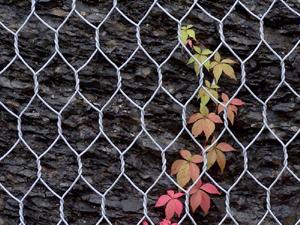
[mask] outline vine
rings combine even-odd
[[[220,116],[224,111],[224,105],[228,103],[227,110],[227,117],[232,127],[238,113],[238,108],[246,104],[238,98],[233,98],[228,105],[229,97],[227,94],[220,92],[219,81],[223,76],[230,79],[236,80],[236,76],[233,65],[237,63],[229,58],[223,58],[218,51],[215,53],[198,42],[193,25],[181,26],[180,39],[184,45],[191,49],[193,56],[188,60],[187,64],[193,66],[196,76],[200,74],[201,67],[197,61],[202,64],[206,75],[210,76],[210,79],[204,79],[203,86],[198,92],[199,110],[190,116],[187,122],[191,127],[191,132],[194,137],[199,138],[203,137],[205,149],[210,146],[206,153],[207,165],[207,171],[217,163],[222,175],[226,167],[226,153],[237,151],[230,143],[223,142],[212,145],[215,141],[214,134],[217,126],[223,122]],[[214,184],[209,183],[205,183],[199,179],[200,173],[200,166],[203,161],[203,155],[197,154],[192,154],[189,150],[183,149],[178,152],[181,158],[174,161],[171,166],[171,175],[176,177],[176,181],[180,187],[185,188],[190,184],[197,182],[191,189],[189,193],[190,195],[189,204],[192,212],[195,213],[200,209],[206,216],[211,206],[211,199],[210,195],[221,195],[221,193]],[[166,190],[166,194],[161,195],[156,202],[155,208],[164,208],[165,217],[158,225],[179,225],[173,222],[174,218],[180,219],[184,207],[182,198],[184,193],[171,190]],[[148,221],[144,220],[143,225],[148,225]],[[222,104],[217,104],[219,99]]]

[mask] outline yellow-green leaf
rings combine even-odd
[[[215,77],[215,79],[217,83],[220,78],[222,73],[223,68],[222,64],[220,64],[216,65],[213,69],[214,79]]]
[[[213,149],[212,149],[208,151],[207,154],[207,169],[209,169],[213,166],[217,159],[216,151]]]
[[[196,40],[195,31],[192,29],[188,29],[187,32],[188,35],[195,40]]]
[[[185,46],[187,44],[188,34],[186,30],[181,30],[180,33],[180,38],[181,40],[184,44]]]
[[[219,53],[217,51],[214,56],[214,58],[216,62],[220,62],[221,61],[221,57]]]
[[[234,70],[235,69],[231,68],[233,67],[227,64],[220,64],[222,67],[224,73],[229,77],[236,80],[236,78]]]
[[[203,49],[201,54],[204,55],[209,55],[213,52],[209,49]]]
[[[194,48],[194,49],[197,53],[201,54],[201,48],[197,46],[192,47]]]
[[[199,60],[203,65],[203,62],[205,67],[208,71],[210,68],[210,61],[208,61],[210,60],[206,61],[208,57],[203,55],[201,55],[199,56]]]
[[[223,173],[225,168],[226,163],[226,159],[224,153],[221,151],[217,150],[216,152],[215,150],[217,158],[217,162],[221,170],[221,173]]]
[[[200,66],[195,60],[194,65],[194,70],[196,75],[198,76],[200,72]]]
[[[208,115],[209,113],[209,111],[207,107],[205,106],[204,106],[200,108],[200,113],[204,116]]]
[[[194,57],[190,57],[190,58],[187,64],[191,64],[195,62],[195,57],[194,59],[195,55],[194,54]]]

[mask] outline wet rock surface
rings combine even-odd
[[[26,63],[37,73],[38,95],[34,97],[34,75],[18,58],[8,66],[15,56],[14,36],[0,25],[0,99],[11,112],[0,106],[0,156],[10,153],[0,161],[0,182],[10,193],[0,190],[0,225],[19,225],[19,204],[10,194],[19,199],[24,198],[24,220],[27,225],[58,224],[61,220],[59,196],[64,195],[64,213],[67,224],[110,224],[104,220],[98,223],[102,216],[102,198],[96,192],[105,193],[106,217],[114,224],[137,224],[143,216],[143,197],[124,176],[120,177],[122,153],[125,161],[125,172],[135,185],[144,191],[148,190],[161,174],[162,162],[160,150],[142,130],[140,111],[136,105],[145,108],[145,123],[147,131],[162,148],[168,147],[166,154],[168,174],[172,160],[178,158],[178,150],[186,148],[195,153],[200,150],[184,130],[173,143],[173,141],[182,129],[181,107],[160,88],[156,93],[159,82],[157,67],[141,49],[137,50],[136,30],[134,25],[126,20],[116,9],[107,16],[113,5],[112,1],[78,0],[75,8],[85,21],[74,12],[61,27],[72,8],[72,2],[65,0],[41,0],[36,3],[36,14],[53,28],[47,27],[33,14],[19,32],[18,44],[20,53]],[[253,53],[260,41],[259,22],[238,4],[224,22],[225,40],[242,59],[252,56],[245,64],[246,76],[245,85],[238,92],[237,97],[247,103],[241,110],[235,125],[230,128],[238,140],[247,148],[245,153],[228,132],[221,138],[232,144],[240,151],[227,155],[227,168],[222,176],[215,167],[208,172],[223,188],[229,189],[238,178],[239,181],[231,191],[230,204],[233,217],[241,224],[257,224],[267,212],[267,191],[255,181],[253,177],[266,187],[270,187],[270,200],[272,212],[283,225],[293,225],[300,219],[300,137],[295,135],[300,127],[300,100],[295,93],[300,93],[300,45],[285,60],[285,82],[281,81],[282,65],[272,50],[264,43]],[[156,62],[161,63],[170,58],[161,68],[162,86],[183,105],[190,99],[198,85],[198,78],[194,76],[193,68],[186,65],[188,54],[180,47],[172,53],[177,43],[177,24],[156,5],[140,25],[140,32],[143,47]],[[300,38],[300,18],[279,1],[264,18],[265,40],[279,56],[283,57],[291,51]],[[194,6],[182,24],[193,24],[203,45],[215,50],[220,42],[217,23],[200,9]],[[0,0],[0,21],[14,32],[20,28],[30,13],[31,8],[30,1]],[[164,174],[151,189],[148,195],[148,215],[157,224],[164,212],[153,208],[157,197],[170,188],[176,188]],[[213,205],[209,214],[205,216],[199,212],[192,215],[198,224],[218,224],[226,214],[224,194],[213,199]],[[120,0],[117,7],[134,22],[140,21],[152,4],[150,0],[140,1]],[[235,2],[230,0],[203,0],[198,3],[216,18],[221,19]],[[159,4],[177,19],[185,15],[194,2],[189,0],[161,0]],[[244,4],[255,14],[263,15],[268,9],[272,1],[244,0]],[[236,92],[241,84],[241,74],[237,72],[238,78],[236,82],[226,79],[219,81],[223,91],[231,95]],[[99,30],[100,48],[108,58],[96,51],[95,28],[105,19]],[[54,29],[58,29],[59,49],[66,61],[58,54],[55,55]],[[194,97],[187,107],[188,116],[199,108]],[[266,105],[267,122],[274,135],[263,125],[263,101]],[[299,13],[300,4],[299,0],[290,0],[286,3]],[[22,137],[26,144],[18,136],[18,120],[12,114],[21,115]],[[99,110],[103,113],[103,129],[109,140],[100,134]],[[36,157],[40,157],[42,179],[33,185],[38,178]],[[262,224],[278,224],[269,212]],[[122,87],[118,90],[118,72],[115,66],[121,67]],[[59,137],[58,116],[61,111],[61,127],[65,140]],[[235,58],[224,45],[219,51],[224,55]],[[285,168],[283,172],[285,151],[288,155],[288,167],[294,176]],[[222,224],[235,224],[228,217]],[[182,224],[193,224],[187,217]],[[75,153],[81,154],[81,166]],[[80,91],[74,95],[78,81]],[[236,71],[240,71],[240,65],[235,65]],[[248,171],[239,179],[246,168]],[[247,155],[247,169],[244,162]],[[82,177],[77,176],[82,169]]]

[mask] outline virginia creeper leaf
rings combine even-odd
[[[170,219],[176,214],[179,218],[181,214],[183,209],[183,204],[177,199],[183,196],[183,193],[180,192],[176,193],[172,190],[168,190],[167,193],[167,195],[163,195],[159,197],[158,201],[156,203],[155,207],[160,207],[165,206],[165,211],[166,219]]]

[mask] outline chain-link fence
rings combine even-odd
[[[0,224],[141,224],[146,220],[151,224],[156,224],[163,215],[159,210],[154,208],[155,201],[170,188],[178,188],[186,194],[185,210],[178,224],[300,224],[299,113],[299,84],[300,2],[279,0],[267,1],[116,1],[3,1],[0,4],[1,23],[0,68],[1,104]],[[214,184],[222,192],[222,196],[214,198],[211,212],[206,216],[193,214],[188,207],[188,191],[180,188],[170,173],[170,166],[181,148],[187,148],[202,154],[208,151],[191,132],[186,119],[199,108],[195,102],[204,81],[203,65],[198,78],[186,63],[188,58],[193,56],[188,46],[182,43],[180,36],[181,27],[193,23],[203,43],[213,49],[210,59],[218,51],[238,61],[237,82],[225,81],[223,85],[229,88],[231,99],[238,97],[246,103],[235,127],[229,125],[225,112],[223,125],[215,142],[224,139],[228,140],[238,149],[237,153],[228,156],[228,171],[222,175],[207,169],[205,161],[200,177]]]

